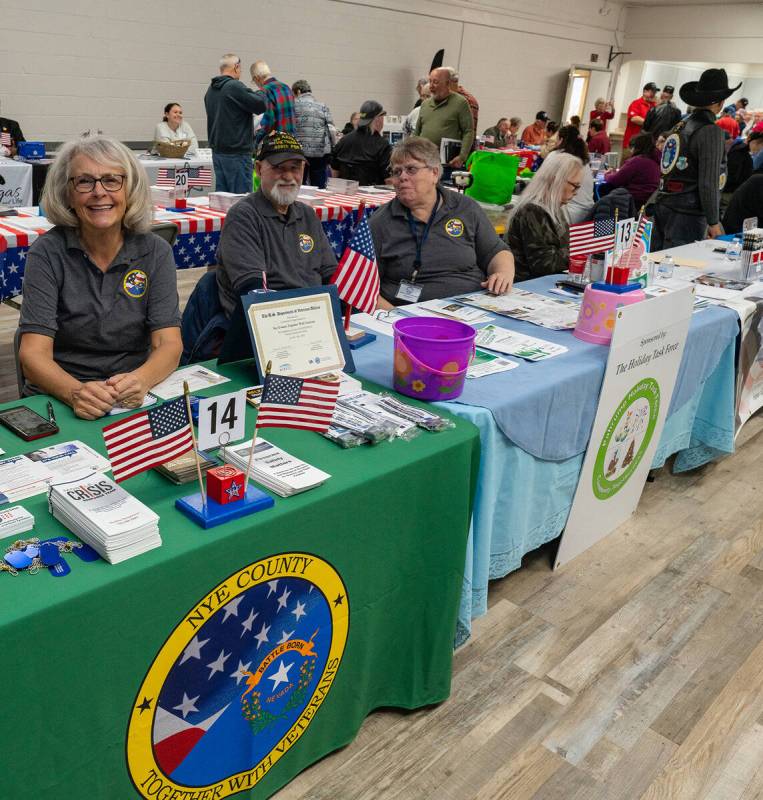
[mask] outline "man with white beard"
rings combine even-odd
[[[221,305],[229,318],[242,295],[254,289],[281,290],[317,286],[328,283],[336,267],[336,258],[313,208],[296,200],[307,161],[299,141],[289,133],[274,130],[261,143],[255,159],[255,170],[260,179],[260,188],[237,202],[228,212],[217,251],[217,280]]]

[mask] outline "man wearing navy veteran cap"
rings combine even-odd
[[[309,287],[328,283],[336,267],[336,259],[319,220],[310,206],[296,201],[307,160],[299,142],[292,134],[274,130],[262,141],[256,155],[255,170],[260,179],[260,188],[236,203],[228,212],[217,252],[217,278],[220,300],[226,315],[230,317],[241,295],[254,288],[262,288],[264,275],[268,289],[276,290]]]
[[[716,115],[723,106],[723,101],[740,88],[741,84],[733,88],[729,87],[725,69],[708,69],[702,73],[699,80],[686,83],[679,88],[679,95],[683,101],[694,108],[693,112],[676,126],[668,137],[662,150],[660,184],[654,200],[654,224],[652,236],[652,250],[659,250],[690,243],[706,237],[715,238],[723,233],[719,213],[720,195],[726,179],[726,157],[723,131],[715,123]]]

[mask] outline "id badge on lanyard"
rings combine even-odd
[[[421,253],[432,226],[439,204],[439,194],[429,219],[420,238],[417,234],[416,227],[410,211],[406,212],[411,234],[415,243],[416,251],[410,280],[402,279],[395,295],[396,299],[409,303],[417,303],[422,293],[423,287],[416,283],[421,267]]]

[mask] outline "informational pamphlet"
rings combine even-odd
[[[70,481],[53,484],[49,491],[49,503],[53,516],[61,522],[73,533],[92,547],[108,562],[114,564],[161,545],[158,524],[158,515],[105,475],[96,474],[83,481]]]
[[[434,299],[404,307],[406,311],[417,316],[422,311],[454,319],[469,324],[473,324],[492,321],[492,317],[480,309],[449,300]]]
[[[567,352],[568,348],[542,339],[522,335],[512,331],[489,325],[477,331],[475,342],[478,346],[515,356],[530,361],[540,361]]]
[[[113,407],[108,413],[109,416],[127,413],[133,413],[142,408],[148,407],[158,402],[158,398],[150,392],[145,395],[143,402],[140,407],[135,408],[118,405]]]
[[[518,363],[491,353],[477,349],[475,354],[467,370],[467,378],[478,378],[516,368]]]
[[[74,441],[62,443],[39,449],[26,454],[30,460],[44,464],[53,474],[52,482],[82,479],[96,473],[100,473],[110,469],[110,462],[103,456],[82,442],[75,440]]]
[[[182,395],[184,391],[183,383],[187,381],[190,392],[206,389],[229,381],[230,379],[200,365],[193,365],[176,370],[163,381],[152,388],[151,393],[164,401]]]
[[[510,294],[500,295],[492,295],[485,292],[476,292],[452,298],[456,302],[472,305],[492,313],[513,318],[555,330],[574,329],[580,309],[579,303],[572,301],[552,298],[525,290],[514,288]]]
[[[34,461],[25,455],[18,455],[0,460],[0,504],[18,501],[45,492],[54,475],[49,466],[39,461]]]
[[[258,438],[255,444],[255,451],[250,476],[254,480],[283,497],[287,497],[317,487],[327,480],[331,475],[295,457],[264,439]],[[244,442],[233,447],[227,448],[221,454],[228,462],[245,473],[248,465],[251,442]]]

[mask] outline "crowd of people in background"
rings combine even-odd
[[[612,101],[598,97],[588,115],[587,131],[577,114],[560,125],[541,109],[525,127],[520,117],[501,117],[479,135],[479,104],[452,67],[438,67],[416,83],[416,103],[404,120],[402,140],[394,146],[383,135],[386,111],[378,101],[367,98],[339,132],[329,109],[304,78],[289,85],[275,77],[261,59],[250,65],[251,87],[244,83],[239,55],[224,55],[203,99],[217,191],[246,195],[227,214],[217,253],[217,268],[202,288],[213,289],[223,319],[233,320],[243,292],[266,287],[285,290],[328,283],[338,262],[313,208],[297,198],[304,183],[323,189],[329,175],[369,185],[389,185],[396,196],[373,213],[369,224],[381,281],[378,308],[443,297],[484,288],[497,294],[510,291],[515,281],[563,271],[569,266],[569,224],[645,210],[653,220],[652,250],[662,249],[740,229],[744,218],[763,215],[763,122],[752,118],[745,98],[723,105],[741,86],[730,87],[725,69],[710,69],[678,88],[686,113],[674,104],[675,87],[648,82],[627,109],[621,166],[607,170],[612,143],[608,126],[616,117]],[[43,390],[70,404],[79,416],[95,419],[117,405],[139,406],[148,388],[173,370],[190,344],[180,337],[172,255],[168,245],[147,234],[152,207],[145,174],[126,146],[102,136],[66,144],[51,168],[43,195],[44,210],[56,227],[32,245],[26,265],[19,351],[28,394]],[[505,237],[498,237],[483,208],[469,196],[443,187],[451,172],[468,168],[473,152],[481,150],[533,150],[535,172],[512,206]],[[178,102],[168,102],[154,132],[154,146],[187,140],[189,154],[198,150],[198,141]],[[24,139],[18,122],[0,116],[0,149],[13,156]],[[90,349],[88,331],[109,328],[114,347]],[[196,347],[198,328],[188,328],[196,355],[211,357]],[[124,294],[147,302],[120,302]],[[62,282],[63,272],[79,278]]]

